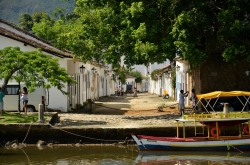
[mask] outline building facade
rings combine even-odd
[[[108,96],[114,93],[114,88],[115,84],[112,78],[111,74],[112,70],[108,75],[108,67],[99,64],[95,62],[88,63],[84,63],[77,59],[73,59],[73,54],[67,51],[67,52],[58,49],[52,46],[51,44],[44,40],[19,28],[16,26],[5,21],[0,19],[0,50],[10,46],[13,47],[19,47],[23,51],[33,51],[37,49],[37,48],[41,48],[43,53],[59,59],[60,67],[65,68],[68,73],[72,78],[76,80],[77,84],[65,84],[65,88],[64,91],[68,91],[69,95],[64,95],[55,87],[50,88],[46,95],[46,103],[48,108],[60,110],[63,112],[66,112],[76,108],[78,104],[82,104],[81,105],[89,99],[95,100],[103,96]],[[80,72],[79,69],[81,67],[85,67],[84,72]],[[2,84],[2,80],[0,80],[0,85]],[[18,83],[16,82],[10,82],[13,83]]]

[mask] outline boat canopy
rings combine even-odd
[[[207,99],[205,100],[212,99],[220,97],[230,97],[245,96],[250,96],[250,92],[242,91],[231,91],[227,92],[221,91],[216,91],[212,92],[204,94],[198,94],[196,95],[199,100],[202,99]]]
[[[197,94],[196,97],[198,98],[198,102],[196,103],[195,107],[198,106],[199,103],[202,104],[202,105],[209,114],[207,107],[210,107],[215,113],[214,108],[214,107],[217,102],[219,98],[224,97],[237,97],[240,102],[243,106],[242,110],[240,111],[243,111],[247,104],[250,104],[250,92],[246,91],[230,91],[224,92],[226,91],[216,91],[212,92],[204,94]],[[240,99],[239,96],[243,96],[244,97],[246,102],[243,103]],[[213,99],[215,99],[216,100],[213,105],[210,105],[210,101]],[[202,100],[203,100],[207,103],[205,104],[203,104]]]

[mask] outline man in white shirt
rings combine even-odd
[[[182,90],[180,90],[179,99],[180,110],[180,114],[183,115],[184,113],[185,106],[184,101],[185,103],[185,97],[187,97],[189,93],[188,91],[184,93],[184,91]]]

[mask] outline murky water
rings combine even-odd
[[[0,148],[0,165],[10,164],[15,165],[13,164],[23,165],[30,164],[34,165],[38,164],[47,165],[154,165],[158,164],[175,165],[209,165],[213,164],[220,165],[250,165],[250,152],[245,152],[241,153],[237,151],[238,152],[139,152],[135,146],[121,146],[123,147],[115,146],[82,146],[80,147],[46,147],[42,148],[34,147],[27,147],[15,149]]]

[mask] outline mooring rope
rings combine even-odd
[[[24,143],[24,142],[26,139],[29,133],[31,126],[33,123],[32,121],[31,123],[25,137],[22,143]]]
[[[227,149],[230,150],[230,146],[236,150],[237,150],[242,153],[244,152],[230,144],[226,141],[223,139],[219,139],[221,140],[227,144]]]
[[[119,141],[130,142],[134,140],[129,139],[131,140],[107,140],[103,139],[93,138],[85,136],[70,132],[60,128],[54,126],[50,124],[49,124],[52,128],[57,129],[64,132],[74,135],[80,137],[93,140],[102,141],[110,141],[108,142],[112,141],[116,142]]]
[[[21,148],[20,149],[25,155],[29,164],[30,164],[30,160],[29,157],[25,151]]]

